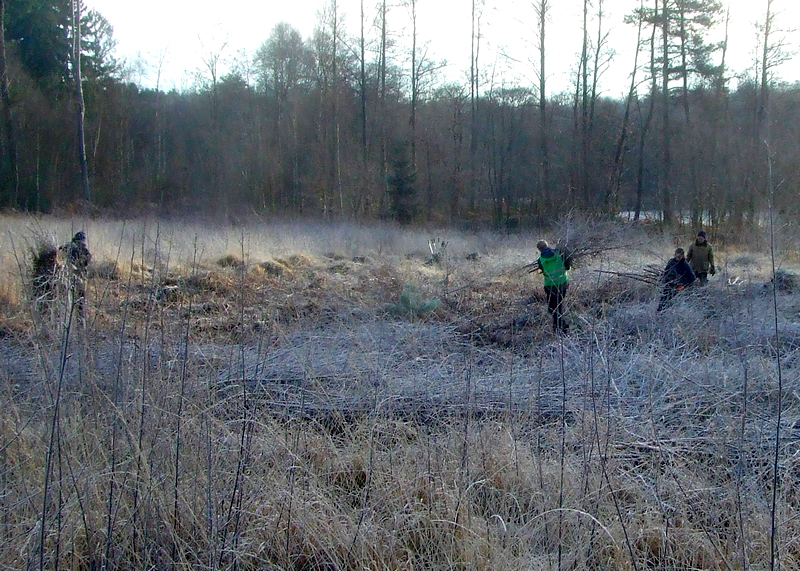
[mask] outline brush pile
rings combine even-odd
[[[59,272],[61,265],[59,259],[59,251],[52,243],[41,240],[30,249],[31,267],[31,298],[37,310],[42,311],[46,310],[51,302],[57,298],[57,287]]]
[[[575,217],[567,217],[559,223],[556,238],[552,241],[554,249],[561,253],[569,269],[588,265],[596,259],[605,254],[634,246],[629,240],[628,228],[614,221],[603,221],[579,219]],[[535,271],[538,267],[536,261],[524,267],[530,271]]]
[[[604,274],[608,274],[630,279],[650,285],[658,285],[662,283],[663,270],[657,266],[650,263],[639,272],[622,272],[606,270],[595,270],[599,273]]]

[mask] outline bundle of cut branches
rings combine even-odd
[[[617,220],[610,219],[584,218],[574,213],[569,213],[557,222],[557,236],[552,242],[552,248],[560,252],[570,268],[585,266],[595,259],[607,253],[628,248],[640,249],[648,242],[640,236],[639,240],[634,239],[635,233],[631,231],[630,225],[621,223]],[[520,268],[531,272],[536,271],[538,267],[538,261],[534,261]]]
[[[640,246],[631,242],[632,236],[630,227],[613,220],[592,218],[585,218],[571,212],[557,223],[558,233],[553,249],[561,252],[565,259],[572,266],[579,266],[584,265],[606,253],[617,250]]]
[[[602,246],[592,244],[576,245],[564,245],[559,243],[551,248],[558,252],[562,255],[568,270],[576,265],[590,260],[596,258],[604,253],[619,249],[623,246],[616,245]],[[523,269],[530,271],[535,271],[539,269],[539,264],[538,259],[533,262],[524,266]]]
[[[596,273],[613,275],[630,279],[652,285],[657,285],[661,283],[662,279],[662,271],[658,266],[652,265],[648,265],[639,272],[622,272],[607,270],[595,270],[598,272]]]

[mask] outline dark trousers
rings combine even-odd
[[[86,288],[86,283],[84,279],[80,277],[74,276],[71,289],[72,302],[76,311],[77,311],[78,321],[81,325],[85,325]]]
[[[568,282],[557,286],[545,286],[544,289],[548,304],[548,310],[553,319],[553,329],[554,333],[561,332],[568,333],[568,324],[565,317],[565,299],[568,287]]]
[[[698,281],[699,286],[700,285],[707,285],[708,281],[708,273],[706,272],[695,272],[695,275]]]
[[[680,291],[677,286],[671,285],[665,285],[663,288],[661,298],[657,310],[659,312],[664,310],[668,306],[671,301],[678,293]]]

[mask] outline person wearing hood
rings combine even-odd
[[[557,250],[551,248],[546,240],[541,240],[536,244],[540,254],[537,262],[531,271],[540,270],[544,277],[544,290],[548,306],[548,311],[552,317],[554,333],[568,334],[569,326],[565,317],[565,299],[569,282],[568,271],[571,265],[570,257],[565,255]]]
[[[695,241],[690,245],[686,254],[686,260],[690,265],[698,280],[700,285],[706,285],[708,280],[708,275],[714,276],[715,272],[714,258],[712,246],[708,243],[705,231],[700,230],[698,233]]]
[[[657,310],[659,312],[663,311],[674,297],[680,292],[692,285],[696,278],[691,266],[686,262],[683,248],[676,248],[674,256],[667,264],[662,275],[663,288],[661,298]]]
[[[85,324],[85,311],[86,285],[88,277],[88,267],[92,257],[88,249],[86,235],[83,231],[79,231],[73,237],[71,241],[60,248],[65,252],[66,263],[69,270],[71,279],[70,282],[72,301],[78,314],[79,322]]]

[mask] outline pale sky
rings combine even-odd
[[[275,24],[283,20],[298,29],[304,39],[308,39],[319,21],[318,12],[330,0],[139,0],[135,2],[118,0],[84,0],[87,6],[101,12],[113,27],[118,46],[116,55],[131,63],[138,58],[150,65],[151,71],[132,77],[142,85],[155,86],[157,61],[164,55],[160,85],[162,89],[191,87],[194,72],[203,67],[202,56],[227,44],[222,54],[230,60],[243,50],[251,55],[269,36]],[[484,73],[493,70],[496,84],[511,76],[506,70],[512,64],[500,54],[506,53],[518,61],[514,70],[523,85],[533,85],[535,81],[529,59],[537,57],[533,44],[535,20],[530,0],[486,0],[481,21],[482,37],[479,63]],[[417,0],[418,41],[428,42],[428,57],[437,61],[445,59],[451,64],[442,72],[448,79],[461,80],[469,65],[472,0]],[[582,0],[555,0],[547,29],[547,72],[550,92],[568,89],[581,45]],[[604,28],[610,31],[613,46],[617,54],[601,83],[603,93],[616,97],[627,91],[632,65],[636,28],[623,23],[623,16],[639,6],[639,0],[604,0],[605,20]],[[755,20],[763,20],[767,0],[723,0],[732,10],[728,60],[731,70],[738,73],[751,66],[756,43]],[[800,28],[800,0],[773,0],[773,9],[781,12],[778,23],[781,28]],[[409,11],[395,0],[387,18],[390,29],[396,36],[410,37]],[[360,31],[360,0],[337,0],[347,31],[355,37]],[[779,75],[788,80],[800,80],[800,57],[779,69]],[[377,0],[364,0],[367,24],[375,20]],[[800,48],[800,32],[794,31],[786,34],[794,49]]]

